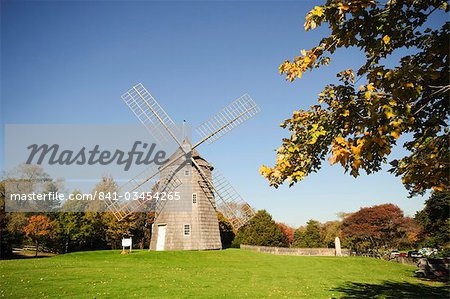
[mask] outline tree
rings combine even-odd
[[[80,250],[87,241],[87,237],[83,232],[84,230],[83,225],[89,225],[89,221],[86,221],[84,212],[88,202],[76,200],[67,200],[61,207],[55,222],[56,222],[56,233],[59,245],[59,251],[66,253],[76,250]],[[73,198],[80,193],[79,191],[73,191]]]
[[[94,248],[103,247],[106,243],[110,243],[112,248],[114,249],[118,246],[123,235],[129,235],[131,226],[128,220],[120,222],[115,218],[113,214],[109,212],[103,213],[107,208],[105,200],[96,200],[90,202],[87,207],[87,211],[84,218],[91,224],[84,227],[84,234],[89,235],[90,242],[89,247]],[[98,194],[102,193],[108,195],[118,191],[118,187],[112,177],[108,176],[104,176],[98,184],[93,189],[91,193],[93,194],[97,193]]]
[[[222,246],[223,249],[231,247],[233,241],[235,237],[235,233],[231,224],[227,218],[224,217],[222,213],[218,212],[217,211],[217,215],[219,223],[219,228]]]
[[[246,225],[239,230],[233,243],[235,245],[239,244],[252,245],[262,246],[283,247],[288,247],[288,241],[284,234],[268,212],[264,210],[259,210],[256,214]]]
[[[36,247],[35,255],[37,258],[39,245],[43,242],[49,239],[51,236],[54,225],[50,219],[46,216],[42,215],[31,216],[28,220],[28,224],[23,228],[24,233],[34,242]]]
[[[288,241],[289,245],[289,246],[293,244],[294,240],[294,237],[295,229],[283,223],[278,223],[278,225]]]
[[[78,212],[59,212],[57,220],[57,228],[56,230],[58,239],[62,248],[61,249],[62,252],[67,253],[74,250],[80,249],[85,241],[85,235],[81,232],[83,231],[82,226],[86,224],[84,220],[84,213]]]
[[[450,147],[448,123],[449,115],[449,39],[450,25],[448,21],[438,29],[427,28],[429,18],[441,10],[448,14],[449,8],[446,1],[431,0],[415,1],[411,0],[378,2],[371,0],[350,1],[327,0],[326,4],[314,7],[306,16],[305,31],[310,30],[327,22],[331,33],[320,41],[319,45],[309,50],[302,50],[300,55],[281,64],[279,71],[290,81],[300,78],[308,70],[312,70],[330,62],[330,57],[338,48],[357,47],[366,55],[366,62],[356,71],[348,69],[337,74],[339,85],[330,84],[319,94],[318,103],[305,110],[294,111],[292,118],[286,120],[280,125],[291,133],[290,138],[285,138],[276,155],[276,163],[273,167],[261,166],[261,172],[275,188],[287,180],[292,185],[321,168],[322,161],[328,156],[330,164],[339,163],[356,178],[362,169],[368,174],[379,171],[402,134],[407,141],[403,145],[409,153],[401,159],[390,160],[391,172],[397,176],[401,176],[404,186],[410,191],[410,195],[422,194],[428,189],[448,191],[450,187],[449,176]],[[400,48],[405,54],[394,68],[384,65],[387,58],[397,53]]]
[[[318,248],[322,247],[323,243],[321,237],[321,231],[320,222],[313,220],[308,220],[305,230],[299,230],[294,241],[294,246],[304,248]]]
[[[150,223],[153,221],[155,214],[154,212],[135,212],[134,225],[129,234],[133,237],[133,243],[139,246],[140,249],[148,248],[150,244],[151,234],[150,227]]]
[[[116,217],[110,212],[105,212],[107,213],[103,213],[102,218],[104,224],[106,228],[106,241],[110,244],[112,249],[116,249],[120,247],[121,241],[123,237],[133,237],[133,231],[137,229],[137,223],[136,219],[138,218],[138,213],[133,213],[128,217],[120,221],[118,221]],[[143,223],[142,226],[143,229]]]
[[[426,236],[427,245],[435,247],[442,247],[450,242],[450,235],[449,231],[450,223],[450,192],[433,192],[429,199],[425,203],[424,209],[416,213],[415,219],[422,227]]]
[[[139,235],[143,232],[145,221],[140,217],[139,213],[134,213],[122,221],[118,221],[116,217],[110,212],[100,213],[106,211],[106,201],[98,200],[90,203],[88,207],[89,211],[85,214],[91,223],[91,227],[89,229],[90,233],[93,234],[94,238],[110,244],[112,249],[120,247],[121,240],[124,236],[133,237],[135,232],[139,231]],[[118,191],[118,186],[112,177],[104,176],[100,182],[93,189],[92,194],[96,193],[98,194],[102,193],[108,195]]]
[[[306,229],[304,226],[300,226],[299,228],[294,231],[294,240],[292,246],[294,247],[298,247],[300,248],[305,247],[307,246],[303,243],[304,235]]]
[[[63,182],[61,179],[57,180],[53,180],[44,170],[40,165],[22,164],[5,174],[3,182],[5,188],[8,193],[23,194],[27,194],[34,193],[46,196],[50,194],[55,193],[62,188]],[[9,200],[7,203],[7,207],[9,211],[25,212],[49,212],[56,211],[60,203],[58,200],[43,200],[31,201],[27,200],[13,201]]]
[[[409,219],[404,217],[402,210],[398,206],[391,204],[383,204],[370,207],[365,207],[345,218],[343,222],[342,229],[343,236],[347,239],[353,249],[359,252],[366,252],[373,251],[379,254],[384,250],[398,248],[402,243],[402,241],[408,238],[408,233]]]
[[[23,229],[28,222],[28,219],[25,213],[19,212],[10,212],[12,213],[7,213],[7,218],[6,216],[7,222],[6,229],[9,236],[9,241],[11,245],[17,246],[21,246],[23,243],[25,235]]]
[[[398,244],[399,249],[408,249],[417,247],[422,240],[423,242],[423,231],[421,227],[417,221],[413,218],[409,217],[404,217],[403,221],[402,226],[405,231],[405,233],[402,238],[399,239],[399,246]]]
[[[335,238],[338,237],[341,239],[341,245],[343,245],[344,241],[342,237],[342,221],[328,221],[321,226],[321,233],[320,231],[322,241],[324,246],[331,248],[335,247]]]
[[[91,193],[91,194],[95,194],[95,193],[99,195],[97,199],[90,201],[86,209],[87,211],[94,212],[102,212],[106,211],[107,207],[106,200],[100,199],[100,194],[103,194],[104,199],[107,199],[110,195],[112,196],[114,192],[118,192],[118,186],[112,177],[108,176],[103,176],[100,182],[95,185]]]
[[[55,219],[56,225],[56,232],[57,242],[56,246],[60,252],[64,252],[64,253],[81,250],[85,250],[106,249],[106,223],[104,223],[104,217],[100,212],[102,202],[98,201],[68,200],[60,207],[60,211]],[[74,197],[81,192],[75,190],[73,193]],[[91,211],[90,209],[94,210],[95,212]]]
[[[1,181],[0,184],[0,259],[4,259],[3,258],[12,254],[12,248],[10,235],[8,232],[7,228],[8,220],[8,216],[6,212],[5,211],[5,185],[4,181]]]

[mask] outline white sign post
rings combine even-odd
[[[124,238],[122,239],[122,243],[123,251],[125,251],[125,247],[129,247],[129,252],[133,251],[132,250],[132,239],[131,237],[129,238]]]

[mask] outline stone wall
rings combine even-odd
[[[272,247],[261,246],[245,245],[240,245],[241,249],[259,252],[275,254],[280,255],[285,255],[308,256],[335,256],[335,248],[294,248]],[[351,252],[347,249],[343,248],[342,250],[342,256],[348,256]]]
[[[399,257],[395,257],[395,258],[388,260],[391,261],[407,265],[416,266],[419,260],[419,258],[400,257]]]

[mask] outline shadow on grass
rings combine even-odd
[[[450,289],[449,285],[441,286],[431,286],[423,284],[418,284],[403,282],[392,282],[386,281],[380,284],[358,283],[348,282],[342,286],[332,289],[332,291],[337,291],[342,293],[341,298],[362,298],[360,299],[369,298],[449,298],[450,294]]]
[[[28,255],[12,254],[14,255],[3,258],[3,260],[24,259],[33,259],[48,258],[56,255],[38,255],[37,257],[33,255]]]

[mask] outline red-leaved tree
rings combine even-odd
[[[403,211],[397,206],[393,204],[383,204],[370,207],[362,208],[344,219],[342,228],[342,232],[353,249],[359,252],[367,252],[371,251],[380,255],[380,251],[397,248],[405,243],[405,240],[415,241],[419,233],[415,231],[417,227],[415,224],[411,223],[412,219],[408,217],[404,217]]]
[[[28,237],[34,242],[36,247],[35,256],[39,255],[38,254],[38,248],[40,244],[51,236],[54,225],[52,221],[48,217],[44,215],[37,215],[33,216],[28,219],[28,223],[23,230],[27,237]]]
[[[278,223],[278,225],[282,232],[286,237],[288,241],[289,245],[290,246],[291,246],[294,240],[294,235],[295,229],[283,223]]]

